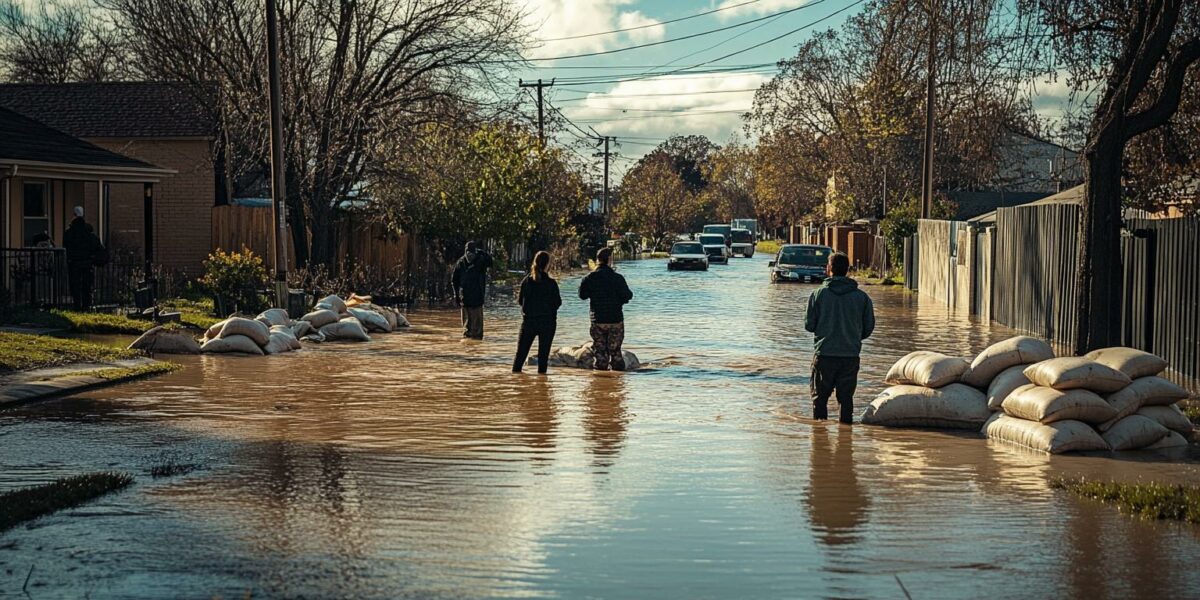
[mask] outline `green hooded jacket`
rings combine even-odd
[[[860,290],[853,279],[843,276],[834,276],[826,279],[822,286],[810,295],[804,329],[815,334],[814,352],[818,356],[841,357],[857,357],[861,354],[862,341],[871,335],[875,326],[875,320],[872,301],[866,293]]]

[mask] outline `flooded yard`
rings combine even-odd
[[[293,597],[424,598],[560,597],[589,598],[868,597],[872,598],[1027,597],[1149,598],[1194,596],[1200,584],[1200,529],[1189,525],[1140,521],[1048,488],[1052,477],[1078,476],[1200,484],[1200,460],[1173,461],[1155,454],[1050,457],[965,434],[843,426],[809,421],[808,374],[812,340],[801,325],[810,285],[769,285],[765,255],[696,273],[668,273],[662,260],[621,263],[636,297],[627,310],[627,347],[656,368],[619,375],[552,369],[549,378],[508,373],[518,322],[516,306],[504,301],[489,307],[485,342],[462,343],[455,313],[421,312],[411,315],[415,330],[376,337],[372,344],[308,346],[303,352],[269,357],[184,356],[180,373],[0,413],[0,491],[82,472],[113,469],[133,473],[139,482],[124,491],[0,534],[0,596],[18,596],[31,566],[28,591],[33,598]],[[865,347],[856,415],[881,388],[885,371],[899,356],[918,348],[967,356],[1015,332],[952,314],[893,288],[871,287],[880,325]],[[579,344],[587,339],[587,307],[575,297],[579,277],[567,277],[556,345]],[[148,470],[164,463],[193,464],[196,469],[179,477],[152,479]]]

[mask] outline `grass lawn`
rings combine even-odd
[[[166,373],[181,369],[181,365],[168,362],[160,362],[132,367],[114,367],[76,373],[71,375],[87,376],[111,381],[116,380],[124,380]]]
[[[777,254],[782,245],[782,242],[778,240],[764,240],[756,243],[755,252],[758,253]]]
[[[21,523],[61,510],[79,505],[96,498],[125,487],[133,483],[133,477],[125,473],[101,472],[63,478],[48,484],[7,492],[0,494],[0,532],[10,529]]]
[[[1126,483],[1057,479],[1050,482],[1053,488],[1065,490],[1077,496],[1107,503],[1116,504],[1122,511],[1144,518],[1177,520],[1200,524],[1200,488],[1187,486],[1152,483]]]
[[[63,330],[78,333],[139,335],[155,325],[149,320],[132,319],[125,316],[110,313],[82,312],[53,309],[49,310],[19,309],[4,319],[4,324]],[[206,329],[222,319],[212,317],[213,306],[211,301],[195,301],[183,299],[172,299],[163,301],[164,310],[180,312],[182,324],[201,329]]]
[[[50,336],[0,332],[0,373],[12,371],[58,366],[78,362],[87,362],[108,361],[138,357],[138,352],[79,340],[58,338]]]

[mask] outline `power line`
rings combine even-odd
[[[651,119],[666,119],[671,118],[721,114],[740,114],[745,113],[750,109],[727,110],[701,111],[683,111],[672,114],[638,116],[607,119],[581,119],[577,123],[586,124],[612,123],[625,121]]]
[[[617,98],[675,97],[718,94],[754,92],[760,88],[741,88],[730,90],[709,90],[693,92],[665,93],[633,94],[609,94],[605,92],[590,90],[569,90],[589,94],[588,96],[560,99],[559,103],[574,102],[596,98],[600,99]]]
[[[533,66],[527,67],[533,69],[579,70],[604,70],[627,69],[639,69],[644,68],[649,69],[662,67],[659,65],[637,65],[615,64],[613,65],[591,65],[561,66],[557,65],[539,66]],[[728,65],[731,68],[755,68],[760,66],[776,64],[774,63],[760,63],[758,64]]]
[[[677,75],[678,71],[666,71],[659,73],[650,72],[634,73],[610,74],[594,76],[560,77],[565,85],[573,85],[584,84],[588,85],[615,84],[648,79],[660,74],[671,76],[670,80],[705,79],[712,79],[713,75],[764,74],[778,73],[781,69],[773,63],[768,63],[760,68],[755,69],[735,68],[722,68],[693,71],[686,71],[681,75]]]
[[[580,39],[633,31],[643,29],[681,22],[716,13],[737,8],[762,1],[763,0],[749,0],[738,4],[721,7],[687,16],[665,21],[660,21],[650,24],[602,32],[555,38],[548,38],[540,41],[547,42]]]

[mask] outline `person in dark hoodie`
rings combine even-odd
[[[77,205],[74,209],[75,216],[64,233],[63,242],[67,263],[69,287],[75,311],[85,311],[91,309],[95,262],[103,247],[91,226],[83,219],[84,209]]]
[[[633,295],[623,276],[615,272],[610,264],[612,253],[610,248],[606,247],[599,250],[596,257],[598,267],[582,279],[579,290],[579,298],[590,301],[591,328],[590,333],[593,343],[594,370],[605,370],[624,371],[626,367],[622,352],[622,347],[625,331],[623,320],[623,306],[632,300]]]
[[[872,334],[875,324],[872,300],[859,288],[856,282],[848,277],[849,259],[844,253],[833,253],[828,261],[827,270],[829,276],[820,288],[810,295],[805,324],[806,330],[815,334],[814,354],[811,377],[811,389],[814,405],[814,418],[821,420],[828,419],[828,401],[835,391],[840,407],[840,421],[849,424],[853,419],[853,397],[856,389],[862,342]]]
[[[454,268],[452,281],[456,303],[460,306],[464,332],[463,336],[467,338],[481,340],[483,336],[483,310],[486,294],[488,271],[494,262],[489,254],[479,249],[474,241],[466,243],[464,255],[459,260]]]
[[[551,256],[546,251],[540,251],[535,254],[530,273],[521,282],[518,293],[517,301],[521,308],[523,318],[520,330],[517,351],[513,364],[513,373],[520,373],[529,353],[535,337],[538,341],[537,365],[539,374],[547,373],[549,355],[556,330],[557,311],[563,304],[557,283],[547,272]]]

